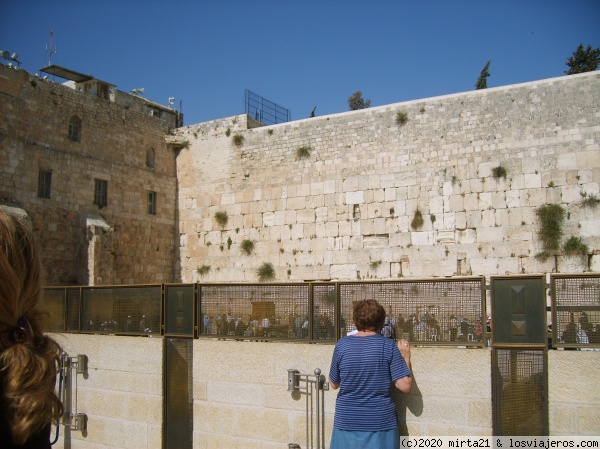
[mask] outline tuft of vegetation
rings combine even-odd
[[[407,123],[409,119],[407,113],[403,111],[399,111],[396,115],[396,119],[395,120],[397,125],[401,126]]]
[[[36,88],[37,84],[36,80],[34,79],[33,78],[30,82],[31,86],[35,88]]]
[[[273,129],[270,129],[269,128],[268,133],[269,136],[273,134]]]
[[[230,128],[227,128],[226,132],[225,130],[225,134],[228,138],[230,136],[231,132]]]
[[[595,194],[588,195],[584,193],[581,195],[584,197],[581,203],[583,207],[588,207],[593,208],[599,204],[600,204],[600,200]]]
[[[424,222],[422,214],[419,208],[417,208],[415,212],[414,216],[411,222],[411,228],[415,230],[419,229],[423,226]]]
[[[432,224],[436,222],[436,218],[435,214],[431,214],[430,218],[431,220],[431,222]]]
[[[548,256],[556,253],[560,248],[560,242],[563,232],[562,225],[565,215],[565,211],[562,206],[555,204],[545,204],[536,210],[536,214],[540,221],[540,228],[538,231],[538,235],[543,245],[543,253],[539,256],[543,258],[544,254]]]
[[[232,139],[233,139],[233,143],[237,146],[241,146],[244,141],[244,137],[240,134],[235,134]]]
[[[495,167],[492,169],[492,173],[493,177],[497,179],[502,178],[506,178],[507,173],[506,168],[500,165],[500,166]]]
[[[572,236],[564,243],[563,248],[564,253],[568,255],[587,255],[589,252],[588,246],[582,242],[581,238],[577,238]]]
[[[203,276],[209,273],[211,269],[211,266],[207,265],[203,265],[197,268],[197,273],[201,276]]]
[[[306,158],[310,157],[310,156],[312,149],[310,146],[302,146],[298,148],[297,147],[296,154],[297,158],[300,159]]]
[[[224,227],[228,222],[228,215],[226,211],[217,211],[214,216],[215,221],[222,227]]]
[[[381,259],[376,261],[372,261],[369,265],[372,270],[376,270],[382,263]]]
[[[265,262],[256,270],[256,274],[259,280],[259,281],[264,282],[264,281],[273,280],[275,277],[275,271],[273,266],[271,263]]]
[[[248,255],[252,254],[255,245],[253,241],[248,239],[244,239],[240,244],[240,247],[242,251],[243,252],[247,255]]]
[[[227,242],[228,251],[230,249],[232,244],[232,240],[231,237],[228,237]]]

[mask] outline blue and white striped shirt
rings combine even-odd
[[[332,382],[341,385],[337,398],[334,420],[334,426],[342,430],[365,431],[376,431],[392,429],[397,426],[397,420],[394,401],[391,395],[392,382],[406,376],[410,376],[410,372],[394,340],[386,338],[379,334],[368,336],[349,336],[339,340],[334,350],[329,377]]]

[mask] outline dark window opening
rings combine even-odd
[[[100,207],[107,207],[107,191],[108,183],[106,180],[96,179],[95,181],[94,204]]]
[[[40,168],[38,179],[38,197],[50,199],[51,197],[51,190],[52,170],[41,170]]]

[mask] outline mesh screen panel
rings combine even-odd
[[[308,338],[308,330],[304,334],[301,326],[307,325],[308,312],[309,286],[305,284],[271,285],[267,284],[253,285],[200,285],[200,335],[217,336],[226,338],[249,339],[287,339]],[[301,322],[300,331],[296,326]]]
[[[162,285],[153,286],[119,287],[98,288],[90,287],[82,288],[82,330],[90,332],[125,333],[156,333],[160,335],[161,327]]]
[[[352,320],[352,309],[355,302],[367,299],[376,299],[385,309],[396,338],[402,338],[417,342],[471,342],[475,345],[482,344],[485,330],[485,322],[483,318],[483,303],[485,291],[481,279],[464,279],[460,280],[403,281],[379,283],[340,283],[340,289],[342,336],[355,329]]]
[[[46,328],[48,332],[63,332],[65,329],[65,289],[45,289],[43,292],[43,300],[42,304],[43,310],[48,311],[48,318],[46,324]]]
[[[67,304],[66,319],[66,331],[81,331],[80,322],[80,309],[81,299],[80,288],[67,288],[66,291]]]
[[[312,336],[313,340],[335,340],[336,336],[335,327],[336,329],[336,318],[335,314],[336,302],[336,289],[334,284],[315,284],[313,287],[313,321]]]
[[[192,337],[194,336],[194,305],[195,301],[194,290],[194,285],[167,285],[165,289],[165,334]]]
[[[164,447],[169,448],[187,449],[192,448],[193,428],[193,379],[192,375],[193,363],[193,339],[186,339],[166,338],[165,347],[166,356],[165,371],[165,412]]]
[[[593,275],[551,276],[551,284],[553,295],[553,343],[559,346],[600,346],[600,274]]]
[[[494,435],[514,435],[527,436],[548,434],[547,405],[545,398],[547,397],[547,376],[544,350],[518,349],[494,349],[494,367],[493,386],[495,407],[494,420]]]

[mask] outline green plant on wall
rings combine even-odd
[[[599,204],[600,204],[600,200],[597,196],[593,194],[589,195],[584,192],[583,191],[582,196],[583,198],[581,202],[582,206],[587,207],[593,208]]]
[[[256,274],[260,282],[271,280],[275,278],[275,271],[273,266],[271,263],[265,262],[257,269]]]
[[[369,265],[372,270],[376,270],[382,263],[381,259],[376,261],[371,261]]]
[[[399,111],[396,115],[396,119],[395,120],[397,125],[401,126],[407,123],[409,119],[407,113],[403,111]]]
[[[244,137],[243,136],[239,134],[235,134],[232,139],[233,139],[233,143],[237,146],[241,146],[244,141]]]
[[[306,158],[310,157],[311,150],[312,150],[310,146],[302,146],[298,148],[297,147],[296,154],[297,158],[300,159]]]
[[[565,211],[562,206],[555,204],[545,204],[536,210],[536,214],[540,221],[540,227],[538,231],[538,236],[543,244],[543,251],[538,256],[542,259],[555,254],[560,250],[560,243],[563,232],[562,225],[565,215]]]
[[[197,273],[201,276],[208,274],[211,268],[209,265],[203,265],[197,268]]]
[[[230,128],[227,128],[226,132],[225,130],[225,134],[228,138],[230,136],[231,132]]]
[[[227,242],[228,251],[230,249],[232,244],[232,240],[231,237],[228,237]]]
[[[422,214],[419,208],[417,208],[415,212],[414,216],[411,222],[411,228],[417,230],[415,229],[419,229],[423,226],[424,222]]]
[[[227,212],[223,211],[219,211],[215,212],[214,217],[215,221],[222,227],[224,227],[228,222],[228,216]]]
[[[587,255],[589,252],[588,246],[582,242],[581,238],[577,238],[573,236],[567,240],[563,246],[563,250],[565,254],[570,255]]]
[[[506,179],[507,172],[506,168],[500,165],[500,166],[495,167],[492,169],[492,173],[493,177],[497,179],[502,178]]]
[[[242,251],[243,252],[247,255],[249,255],[253,252],[254,248],[254,243],[252,240],[246,239],[240,243],[240,247]]]

